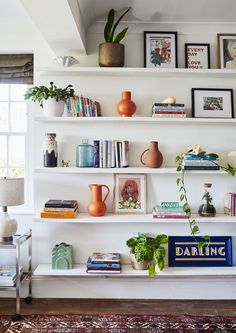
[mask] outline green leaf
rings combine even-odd
[[[180,196],[180,201],[183,201],[185,197],[184,193],[183,195],[182,193]]]
[[[104,37],[106,42],[112,42],[111,30],[113,25],[114,21],[115,12],[114,9],[111,9],[108,14],[107,18],[107,22],[104,29]]]
[[[216,159],[220,157],[216,154],[214,153],[211,153],[207,154],[207,155],[213,158],[217,158]]]
[[[196,224],[192,229],[192,234],[195,235],[200,233],[200,230],[198,226]]]
[[[177,172],[182,171],[182,169],[180,165],[178,166],[177,166],[176,170]]]
[[[125,36],[128,30],[128,27],[125,28],[113,38],[113,42],[120,43],[120,42]]]
[[[183,159],[182,158],[180,155],[177,155],[175,159],[176,161],[177,162]]]
[[[182,181],[182,179],[181,178],[177,178],[176,181],[177,185],[179,186]]]
[[[210,241],[210,236],[206,235],[201,237],[206,241]]]
[[[198,250],[200,250],[204,247],[205,243],[206,242],[198,242],[197,244]]]
[[[153,264],[151,264],[148,271],[149,276],[154,277],[156,274],[155,265]]]
[[[130,6],[119,18],[114,25],[112,29],[110,37],[111,37],[111,42],[114,38],[115,31],[118,25],[122,19],[128,12],[131,8]],[[120,34],[125,30],[126,30],[125,34],[124,32],[124,37],[123,36],[120,40],[123,38],[124,38],[127,31],[128,29],[129,28],[125,28]],[[118,33],[117,37],[119,35]],[[117,40],[116,42],[118,42]]]

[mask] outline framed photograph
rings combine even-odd
[[[177,32],[164,32],[144,31],[144,67],[153,68],[177,68]]]
[[[115,184],[114,193],[114,209],[115,213],[146,213],[146,175],[130,174],[116,174],[114,184]]]
[[[219,68],[234,69],[236,69],[236,34],[223,34],[219,33],[218,35],[217,33],[218,49],[218,58]]]
[[[199,88],[192,88],[192,105],[193,117],[200,118],[233,118],[233,89],[229,89]]]
[[[169,236],[168,249],[168,267],[203,267],[208,266],[212,267],[221,266],[233,266],[232,257],[232,236],[210,236],[210,241],[208,245],[199,250],[198,246],[198,242],[204,241],[202,237],[184,236]]]
[[[198,69],[206,69],[210,68],[210,44],[187,44],[186,42],[185,47],[185,68]]]

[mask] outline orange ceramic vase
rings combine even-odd
[[[142,164],[143,164],[148,167],[153,168],[158,168],[162,165],[163,159],[162,153],[159,151],[158,146],[158,142],[154,141],[151,141],[150,144],[150,148],[144,151],[142,154],[140,159]]]
[[[136,105],[131,99],[131,92],[129,91],[126,91],[122,92],[122,99],[117,105],[117,110],[120,115],[124,117],[130,117],[135,113],[136,109]]]
[[[88,207],[88,211],[90,215],[95,217],[102,216],[104,215],[106,211],[106,207],[105,200],[106,200],[108,196],[110,191],[108,186],[106,185],[94,184],[90,184],[89,187],[92,192],[92,199],[89,204]],[[102,189],[104,186],[107,190],[107,193],[104,198],[103,200],[102,197]]]

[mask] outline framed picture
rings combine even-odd
[[[204,241],[202,237],[184,236],[169,236],[168,247],[168,267],[196,267],[213,266],[211,267],[220,266],[233,266],[232,257],[232,236],[210,236],[210,241],[208,245],[203,247],[199,250],[198,246],[198,242]]]
[[[153,68],[177,68],[177,32],[164,32],[144,31],[144,67]]]
[[[146,213],[146,175],[130,174],[115,174],[114,203],[114,209],[115,213]]]
[[[197,88],[192,88],[192,105],[193,117],[200,118],[233,118],[233,89],[229,89]]]
[[[218,58],[219,68],[234,69],[236,69],[236,34],[223,34],[219,33],[218,35],[217,33],[218,49]]]
[[[187,44],[186,42],[185,47],[185,68],[198,69],[205,69],[210,68],[210,44]]]

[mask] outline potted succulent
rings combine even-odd
[[[51,82],[50,81],[50,86],[49,88],[45,86],[37,86],[29,88],[26,92],[24,96],[26,100],[30,99],[34,102],[39,103],[40,106],[44,109],[46,117],[47,116],[55,116],[60,117],[63,113],[66,100],[70,97],[74,97],[74,90],[71,85],[69,85],[64,88],[59,88]]]
[[[110,10],[107,17],[107,22],[104,29],[104,36],[105,42],[99,45],[99,66],[104,67],[124,67],[124,45],[120,43],[125,36],[128,30],[128,27],[125,28],[117,34],[115,35],[116,28],[122,19],[127,13],[130,9],[130,6],[115,22],[115,10],[113,9]]]
[[[147,234],[139,233],[138,232],[138,236],[133,237],[127,240],[126,244],[130,249],[132,267],[135,269],[145,270],[149,270],[148,272],[149,276],[155,276],[157,273],[157,269],[161,270],[165,267],[165,263],[166,249],[162,245],[168,243],[168,236],[164,234],[156,235],[158,236],[153,237]]]

